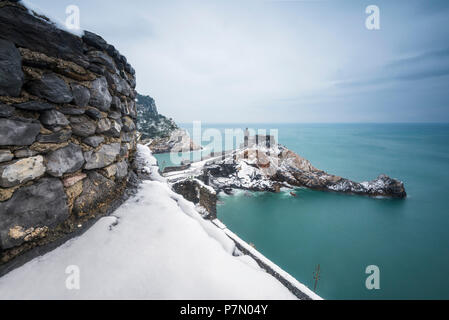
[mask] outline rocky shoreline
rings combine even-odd
[[[195,144],[191,139],[187,131],[183,129],[176,129],[171,132],[169,136],[165,137],[159,137],[151,139],[142,140],[143,143],[149,144],[151,149],[154,154],[171,153],[176,153],[190,151],[190,152],[202,150],[202,147]]]
[[[236,150],[217,156],[213,155],[207,159],[184,166],[178,167],[166,168],[163,174],[174,189],[180,191],[184,195],[191,198],[191,194],[198,194],[199,185],[207,186],[214,193],[224,192],[230,194],[235,189],[255,191],[280,192],[281,188],[287,188],[291,189],[300,187],[323,191],[370,196],[402,199],[407,197],[403,182],[383,175],[371,181],[361,183],[330,174],[316,168],[307,160],[298,155],[284,146],[277,144],[272,137],[257,136],[248,138],[249,143]],[[198,203],[202,202],[198,195],[194,200]],[[209,204],[204,206],[210,207],[214,205]]]

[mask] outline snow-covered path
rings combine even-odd
[[[236,257],[232,255],[235,249],[234,243],[220,230],[208,221],[203,220],[195,210],[194,205],[171,191],[163,179],[155,179],[159,181],[145,181],[136,197],[130,199],[117,210],[113,216],[102,218],[83,235],[70,241],[53,251],[30,262],[0,279],[0,299],[296,299],[293,295],[274,278],[261,269],[249,256]],[[73,285],[76,275],[72,270],[79,270],[80,289],[67,289],[66,282]],[[146,157],[147,165],[154,165],[153,160],[143,146],[139,146],[140,157]],[[66,269],[75,265],[75,269]]]

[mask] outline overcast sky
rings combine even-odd
[[[57,20],[65,21],[65,7],[74,3],[81,9],[81,28],[98,33],[115,46],[126,56],[137,72],[137,91],[155,98],[160,112],[180,122],[199,120],[212,122],[449,122],[449,0],[395,1],[364,0],[282,1],[169,1],[138,0],[126,1],[85,0],[34,0],[30,1]],[[365,8],[372,3],[380,8],[380,30],[367,30]]]

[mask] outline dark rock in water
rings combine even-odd
[[[82,115],[83,116],[74,116],[70,117],[70,123],[72,130],[73,134],[74,134],[81,137],[87,137],[91,136],[95,134],[96,128],[97,126],[95,122],[86,116]]]
[[[7,95],[16,97],[20,95],[22,87],[24,80],[24,75],[22,69],[22,59],[19,51],[12,42],[0,39],[0,96],[4,96]]]
[[[88,105],[90,98],[90,93],[89,89],[81,85],[77,84],[73,83],[75,84],[71,84],[72,92],[75,104],[80,107],[85,107]]]
[[[0,30],[2,38],[13,42],[19,47],[23,47],[55,57],[73,61],[81,66],[86,67],[89,63],[84,59],[83,48],[83,44],[80,38],[72,34],[57,28],[56,26],[42,19],[29,14],[27,10],[19,7],[8,5],[0,7]]]
[[[0,117],[4,117],[6,118],[10,117],[14,114],[15,108],[11,106],[4,104],[0,104]]]
[[[41,134],[37,137],[37,141],[43,143],[61,143],[67,141],[71,138],[72,134],[72,130],[60,130],[60,131],[50,134]]]
[[[40,116],[40,122],[46,126],[53,127],[61,126],[63,127],[69,125],[70,122],[68,120],[65,115],[58,111],[54,110],[49,110],[51,111],[47,111],[43,112]]]
[[[91,93],[90,104],[95,107],[96,107],[102,111],[108,112],[110,108],[112,100],[112,97],[109,92],[107,83],[106,78],[102,77],[92,82]]]
[[[31,80],[26,86],[30,93],[39,97],[44,98],[52,102],[57,103],[69,103],[73,100],[73,96],[69,87],[62,79],[53,73],[47,73],[42,76],[41,79]]]
[[[69,217],[69,213],[67,205],[67,198],[62,183],[59,179],[51,179],[45,178],[28,187],[24,187],[16,191],[10,200],[0,203],[0,248],[7,249],[19,245],[26,241],[20,234],[14,233],[12,229],[16,227],[21,227],[25,229],[43,227],[54,227],[61,223]]]
[[[115,195],[116,184],[95,171],[88,172],[88,178],[83,180],[83,191],[81,195],[77,198],[74,204],[73,212],[80,217],[84,216],[90,212],[97,212],[99,208],[103,207],[105,203],[112,201]]]
[[[36,101],[35,101],[24,102],[26,103],[16,104],[15,106],[16,108],[29,111],[35,111],[39,112],[42,111],[55,109],[55,105],[44,102]]]
[[[81,169],[85,162],[83,154],[81,147],[72,143],[65,147],[52,152],[47,156],[47,172],[51,175],[55,177],[62,177],[64,174],[76,172],[77,170]]]
[[[39,133],[41,128],[40,124],[32,122],[26,122],[0,118],[0,146],[27,146],[35,143],[36,137]]]
[[[99,145],[105,141],[104,137],[100,136],[93,136],[86,138],[82,141],[86,144],[95,148],[99,146]]]
[[[85,169],[87,170],[98,169],[103,168],[115,162],[116,158],[120,153],[120,143],[112,143],[114,144],[104,145],[97,151],[89,151],[84,153],[84,157],[86,161]]]

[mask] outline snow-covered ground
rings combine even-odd
[[[158,175],[155,161],[147,147],[138,145],[138,161],[152,177],[153,181],[144,181],[136,197],[132,198],[125,203],[111,216],[100,219],[97,223],[81,236],[73,239],[51,252],[36,259],[0,278],[0,299],[296,299],[293,295],[274,278],[259,267],[254,260],[247,256],[235,256],[238,252],[233,241],[229,239],[225,232],[210,222],[203,220],[193,204],[171,191],[164,179]]]

